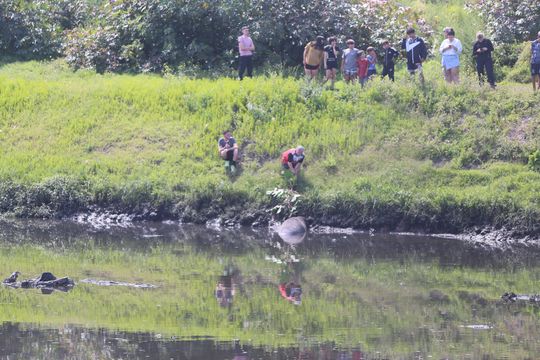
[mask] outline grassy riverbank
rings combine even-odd
[[[266,77],[240,82],[230,79],[193,79],[155,76],[99,75],[89,72],[70,72],[61,61],[42,64],[33,62],[4,65],[0,70],[0,211],[18,216],[43,217],[66,216],[95,206],[120,212],[141,214],[145,218],[181,218],[186,221],[201,221],[220,216],[247,223],[266,216],[261,210],[273,205],[265,191],[284,185],[279,173],[278,157],[281,151],[299,143],[307,147],[306,171],[299,187],[302,196],[298,210],[316,222],[328,225],[458,232],[475,225],[508,226],[527,233],[538,233],[540,221],[540,174],[532,171],[526,165],[529,155],[540,147],[540,118],[535,110],[538,100],[528,87],[504,83],[495,91],[471,85],[449,87],[440,82],[440,68],[432,61],[427,68],[428,85],[423,89],[399,72],[397,84],[376,81],[367,89],[341,86],[333,92],[290,78]],[[228,179],[216,154],[216,141],[223,129],[232,129],[242,148],[242,174],[235,180]]]

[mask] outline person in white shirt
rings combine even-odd
[[[455,33],[453,29],[449,29],[447,33],[447,37],[441,44],[439,50],[442,56],[442,61],[443,69],[445,73],[445,78],[448,83],[459,83],[459,64],[460,66],[459,56],[463,50],[461,42],[455,37]]]

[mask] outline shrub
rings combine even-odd
[[[528,165],[531,170],[535,171],[540,172],[540,150],[536,150],[536,151],[530,154],[528,161]]]
[[[522,43],[516,48],[520,50],[520,52],[518,59],[510,71],[507,76],[507,80],[516,82],[525,83],[530,82],[530,67],[531,47],[530,43]]]

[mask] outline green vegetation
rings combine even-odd
[[[442,84],[438,63],[430,63],[427,69],[428,85],[423,89],[400,72],[397,84],[375,81],[365,90],[343,86],[334,92],[290,78],[262,77],[242,82],[224,78],[215,80],[149,76],[101,75],[86,71],[73,73],[60,61],[42,64],[34,62],[6,65],[0,71],[0,143],[0,211],[18,216],[49,217],[69,215],[92,206],[162,218],[181,218],[187,221],[203,221],[219,216],[249,223],[255,220],[253,213],[274,205],[265,192],[284,185],[279,173],[280,152],[300,143],[307,148],[306,168],[298,189],[303,195],[297,205],[298,211],[320,223],[341,226],[459,231],[474,225],[506,226],[530,233],[539,231],[540,174],[527,168],[528,157],[540,148],[539,117],[535,110],[537,101],[527,87],[511,84],[502,86],[495,92],[472,85],[449,87]],[[223,129],[232,129],[241,146],[243,172],[235,179],[225,176],[222,163],[217,156],[217,140]],[[475,84],[469,78],[464,84]]]
[[[337,259],[325,254],[306,255],[298,254],[302,262],[290,267],[263,260],[271,249],[251,248],[246,255],[205,252],[182,241],[160,244],[137,250],[123,244],[101,247],[86,237],[71,245],[45,247],[20,243],[13,247],[5,243],[0,246],[0,274],[8,274],[16,268],[28,277],[47,269],[58,275],[68,275],[77,280],[92,278],[159,284],[160,289],[144,290],[115,287],[106,288],[80,283],[70,292],[44,296],[33,290],[17,290],[0,287],[0,320],[48,325],[75,324],[87,327],[160,333],[164,338],[170,336],[193,337],[204,336],[226,341],[235,338],[258,345],[274,347],[299,344],[299,336],[307,342],[333,342],[339,347],[358,346],[369,352],[379,352],[394,359],[418,351],[438,357],[471,354],[476,358],[486,354],[526,358],[535,353],[540,337],[537,308],[530,306],[502,306],[495,300],[508,289],[524,293],[534,289],[540,275],[538,266],[515,270],[440,266],[435,262],[423,262],[413,257],[396,260]],[[230,308],[219,307],[213,293],[218,277],[229,263],[239,270],[238,291]],[[283,276],[295,276],[301,279],[304,294],[302,306],[295,307],[280,297],[277,286]],[[494,327],[493,331],[475,332],[461,327],[470,324],[487,324]]]

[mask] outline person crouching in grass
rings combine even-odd
[[[282,174],[290,187],[292,188],[296,185],[300,171],[302,167],[302,164],[305,158],[303,146],[298,146],[282,153],[281,160],[282,170],[283,168]],[[292,174],[295,178],[291,179],[290,178]]]
[[[228,173],[229,171],[231,175],[235,175],[237,170],[236,168],[238,159],[238,153],[239,151],[237,142],[229,131],[223,132],[223,137],[219,139],[218,143],[218,147],[219,153],[221,158],[225,160],[225,168]]]

